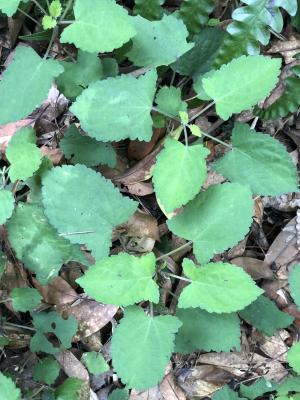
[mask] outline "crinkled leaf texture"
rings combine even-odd
[[[256,115],[263,119],[274,119],[286,117],[290,113],[296,112],[299,107],[300,101],[300,81],[299,77],[289,76],[285,81],[285,89],[283,94],[272,104],[268,108],[263,108],[255,107],[254,111],[255,115]]]
[[[124,8],[116,4],[115,0],[102,0],[98,1],[92,0],[76,0],[74,11],[76,21],[72,24],[63,30],[60,41],[63,43],[72,43],[78,48],[85,51],[93,53],[103,52],[110,52],[115,49],[120,47],[131,39],[136,33],[132,19]]]
[[[123,253],[106,258],[98,262],[93,266],[81,277],[75,280],[84,290],[89,296],[102,303],[123,306],[132,305],[146,299],[157,304],[159,300],[159,290],[157,285],[152,278],[155,273],[155,257],[153,253],[138,257],[124,253]]]
[[[280,311],[276,305],[268,298],[264,296],[261,296],[251,304],[241,311],[239,313],[242,318],[250,324],[266,335],[271,336],[275,333],[277,329],[285,328],[292,324],[294,318],[284,312]]]
[[[64,319],[57,313],[53,311],[48,313],[33,313],[32,316],[33,320],[33,324],[36,328],[36,332],[32,338],[30,344],[30,348],[32,352],[42,352],[50,354],[56,354],[62,351],[71,347],[72,338],[75,334],[77,330],[78,324],[76,319],[72,314],[68,319]],[[47,338],[45,334],[53,333],[59,341],[59,346],[54,346]]]
[[[210,351],[215,351],[219,352],[224,351],[230,351],[235,348],[238,352],[240,349],[240,322],[236,313],[226,314],[221,314],[209,313],[206,311],[199,308],[193,309],[178,309],[176,315],[183,325],[180,328],[176,336],[175,345],[175,351],[184,354],[188,354],[200,350],[209,352]]]
[[[38,291],[36,289],[28,287],[22,288],[14,288],[11,293],[10,296],[12,300],[12,304],[15,311],[18,311],[25,312],[34,310],[37,306],[41,303],[42,297]]]
[[[191,43],[187,43],[188,32],[182,20],[178,19],[172,15],[165,15],[160,21],[150,21],[139,16],[134,17],[134,23],[137,33],[132,39],[133,46],[126,56],[137,66],[151,67],[153,68],[164,65],[168,65],[176,61],[181,56],[192,48],[195,44]]]
[[[186,205],[181,213],[171,219],[167,222],[169,229],[176,235],[185,239],[193,241],[194,252],[198,260],[202,263],[208,262],[214,254],[220,253],[238,243],[247,233],[252,222],[253,208],[253,202],[250,189],[246,186],[236,183],[227,183],[210,186],[205,192],[200,193],[196,198]]]
[[[135,211],[137,207],[137,203],[127,198],[123,197],[110,181],[106,180],[102,175],[82,165],[78,164],[74,166],[65,166],[53,168],[44,178],[42,191],[45,213],[52,225],[63,235],[73,243],[84,244],[91,250],[94,257],[97,261],[108,255],[109,249],[111,244],[112,232],[113,227],[126,221]]]
[[[132,306],[125,309],[124,317],[114,333],[111,346],[112,361],[114,369],[124,384],[129,388],[134,388],[138,390],[144,390],[153,387],[163,378],[165,370],[174,349],[174,337],[182,323],[176,317],[170,316],[159,316],[155,317],[147,316],[142,309],[136,306]]]
[[[83,129],[91,136],[100,141],[118,141],[128,138],[149,141],[152,135],[152,123],[151,112],[156,86],[157,73],[153,69],[137,79],[130,75],[122,75],[115,78],[110,78],[91,84],[77,99],[70,109],[80,121]]]
[[[300,310],[300,264],[296,264],[290,272],[288,282],[289,280],[289,286],[291,295],[295,303],[298,307]]]
[[[287,360],[289,364],[297,374],[300,374],[300,342],[298,342],[292,346],[287,353]]]
[[[216,313],[231,313],[241,310],[253,302],[263,291],[259,288],[248,274],[238,267],[228,263],[211,263],[198,268],[190,259],[184,259],[183,264],[184,273],[192,282],[184,288],[180,296],[178,306],[181,308],[194,308],[199,307],[209,312]]]
[[[275,86],[277,82],[282,60],[258,55],[260,56],[242,56],[223,66],[211,76],[203,79],[203,85],[205,92],[216,102],[216,111],[220,117],[226,120],[234,113],[238,113],[249,108],[265,98]],[[259,86],[256,82],[260,82]]]
[[[1,400],[20,400],[21,398],[21,393],[19,389],[16,386],[12,379],[6,376],[1,372],[0,373],[0,380],[1,396]]]
[[[298,191],[298,176],[296,168],[291,157],[284,146],[275,139],[270,136],[255,132],[246,124],[236,123],[232,133],[232,139],[233,149],[227,153],[218,161],[214,164],[213,168],[219,173],[233,182],[238,182],[242,184],[248,184],[254,194],[274,196],[284,193]]]
[[[46,98],[51,86],[53,79],[63,72],[63,67],[57,61],[51,60],[42,60],[39,56],[32,48],[20,45],[16,48],[14,59],[3,74],[0,84],[0,125],[17,121],[27,116],[38,107],[41,105],[42,101]]]
[[[17,258],[21,260],[28,269],[36,273],[38,279],[42,284],[46,284],[52,279],[57,276],[62,264],[72,260],[81,262],[86,265],[86,261],[78,246],[71,245],[69,241],[62,237],[58,236],[54,228],[50,225],[45,216],[41,207],[29,204],[19,203],[7,225],[9,241],[16,254]]]
[[[4,224],[11,216],[14,208],[14,198],[11,191],[2,189],[1,191],[0,189],[0,225]]]
[[[209,14],[213,11],[214,7],[214,0],[183,0],[181,4],[180,11],[180,15],[183,20],[188,28],[189,32],[194,34],[199,32],[202,26],[205,25],[209,18]]]
[[[78,52],[77,63],[71,62],[60,62],[64,69],[64,71],[56,80],[59,90],[68,98],[74,100],[77,96],[81,94],[84,89],[91,83],[96,81],[102,78],[103,72],[101,61],[98,57],[97,53],[90,53],[79,50],[81,51]]]
[[[181,100],[181,92],[180,88],[177,88],[173,86],[168,87],[164,85],[158,92],[156,96],[155,100],[157,104],[159,111],[177,117],[180,111],[187,112],[187,103]]]
[[[201,145],[187,146],[174,139],[166,139],[164,149],[159,153],[153,175],[153,181],[156,195],[165,212],[171,212],[185,204],[196,196],[200,189],[207,175],[207,171],[205,159],[209,152],[206,148]]]
[[[53,356],[47,356],[35,364],[33,370],[33,377],[35,381],[46,383],[48,385],[52,385],[55,381],[59,374],[60,369],[60,365],[59,364]]]
[[[25,180],[31,177],[38,169],[41,163],[42,156],[41,152],[35,143],[36,141],[35,131],[31,128],[23,128],[16,133],[12,138],[9,143],[6,150],[6,156],[11,165],[8,173],[11,180],[13,183],[17,180]]]
[[[75,125],[71,125],[60,142],[59,145],[62,150],[64,155],[66,159],[70,159],[75,164],[77,163],[86,165],[88,167],[96,166],[100,164],[105,164],[112,168],[115,167],[117,159],[116,158],[116,153],[114,149],[110,143],[104,143],[96,141],[95,139],[87,136],[83,136],[80,132]]]

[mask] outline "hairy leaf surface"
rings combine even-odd
[[[154,68],[163,65],[168,65],[174,62],[182,55],[191,49],[195,45],[192,43],[187,43],[188,32],[183,22],[172,15],[166,15],[159,21],[150,21],[140,16],[134,17],[134,23],[137,33],[132,39],[133,46],[127,55],[128,57],[135,65]]]
[[[175,342],[175,351],[184,354],[188,354],[200,350],[209,352],[210,351],[215,351],[219,352],[224,351],[230,351],[235,348],[238,352],[240,348],[240,324],[238,316],[234,313],[230,314],[221,314],[209,313],[206,311],[199,308],[193,309],[178,309],[176,315],[183,325],[179,329]]]
[[[174,337],[182,323],[176,317],[170,316],[159,316],[155,317],[147,316],[141,309],[136,306],[132,306],[125,309],[124,317],[114,333],[112,340],[111,348],[112,360],[114,369],[124,384],[129,388],[134,388],[138,390],[143,390],[154,386],[163,378],[165,370],[174,349]]]
[[[42,101],[46,98],[51,86],[53,79],[63,72],[63,67],[57,61],[51,60],[44,60],[30,47],[20,46],[16,48],[14,59],[4,73],[0,82],[0,106],[1,110],[0,117],[0,125],[17,121],[27,116],[38,107],[41,105]]]
[[[91,0],[76,0],[74,8],[74,12],[76,21],[72,24],[63,30],[60,41],[63,43],[72,43],[81,50],[93,53],[104,52],[110,52],[115,49],[120,47],[132,38],[136,33],[132,20],[128,15],[127,11],[113,0],[103,0],[99,1]]]
[[[35,381],[46,383],[48,385],[52,385],[55,381],[59,375],[60,367],[58,363],[54,357],[52,356],[47,356],[35,364],[33,370],[33,377]]]
[[[102,303],[122,306],[132,305],[141,301],[148,300],[158,304],[159,298],[159,292],[157,284],[152,279],[155,272],[155,257],[153,253],[150,253],[141,257],[137,257],[124,253],[106,258],[98,262],[93,266],[81,277],[75,280],[85,291],[89,296]]]
[[[158,110],[169,115],[177,117],[180,111],[187,112],[187,103],[181,100],[181,92],[180,88],[177,88],[173,86],[168,87],[164,85],[158,92],[155,99],[158,107]]]
[[[199,307],[209,312],[216,313],[230,313],[235,312],[244,308],[254,301],[263,292],[255,283],[249,275],[240,268],[228,263],[211,263],[197,268],[194,263],[188,259],[184,259],[183,264],[184,274],[191,279],[191,283],[183,289],[179,299],[179,308]]]
[[[208,262],[214,254],[220,253],[234,245],[244,238],[247,233],[252,222],[253,208],[253,202],[250,189],[237,183],[227,183],[210,186],[206,191],[199,194],[196,198],[186,205],[182,212],[168,221],[167,223],[171,231],[180,237],[193,241],[194,252],[198,260],[202,263]]]
[[[209,152],[206,148],[201,145],[187,146],[174,139],[167,139],[163,150],[159,153],[153,175],[153,180],[156,196],[166,212],[171,212],[175,209],[180,207],[195,197],[199,191],[206,177],[207,172],[205,159]]]
[[[266,97],[275,86],[277,82],[281,64],[280,59],[273,59],[259,55],[260,56],[242,56],[223,66],[211,76],[203,79],[203,85],[205,92],[216,102],[216,110],[220,117],[226,120],[234,113],[239,113],[244,110],[248,109]],[[260,82],[259,86],[256,82]]]
[[[227,178],[233,182],[238,182],[242,184],[248,184],[254,194],[274,196],[284,193],[298,191],[298,177],[296,168],[291,157],[284,146],[275,139],[270,136],[255,132],[246,124],[236,123],[232,133],[232,139],[233,149],[214,164],[213,168]]]
[[[137,79],[129,75],[122,75],[115,78],[111,78],[91,84],[78,98],[70,109],[80,120],[82,128],[91,136],[100,141],[117,141],[128,138],[149,141],[152,135],[152,119],[150,114],[152,107],[156,86],[157,75],[155,71],[151,71]]]
[[[52,169],[43,180],[43,186],[42,190],[45,212],[50,222],[58,231],[62,235],[67,238],[72,243],[84,244],[91,250],[94,257],[98,260],[108,255],[109,248],[111,244],[112,230],[115,226],[125,221],[135,212],[137,205],[135,202],[127,198],[123,197],[110,181],[106,180],[102,175],[82,165],[78,164],[74,166],[66,165]]]

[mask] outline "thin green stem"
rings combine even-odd
[[[58,23],[60,25],[67,25],[71,24],[75,22],[75,20],[63,20]]]
[[[165,274],[171,277],[173,277],[180,280],[188,282],[192,282],[190,279],[186,278],[170,273],[166,272]]]
[[[41,25],[37,20],[24,11],[20,8],[18,8],[18,11],[25,16],[31,20],[39,26]]]
[[[232,146],[225,142],[207,133],[201,131],[202,135],[209,138],[214,141],[230,149],[232,149]]]
[[[46,0],[47,6],[49,12],[50,14],[50,5],[49,0]]]
[[[189,145],[188,138],[187,129],[186,125],[183,125],[184,136],[185,138],[185,144],[187,148]]]
[[[74,1],[75,0],[69,0],[69,2],[68,2],[66,7],[59,20],[59,24],[62,20],[63,21],[69,10],[71,8]]]
[[[156,257],[156,261],[158,261],[162,260],[167,257],[180,251],[186,248],[187,247],[188,247],[194,242],[190,241],[189,241],[175,249],[174,249],[171,251],[165,254],[160,256],[157,259]]]
[[[39,4],[37,0],[32,0],[33,3],[41,10],[43,14],[47,15],[47,11]]]
[[[48,57],[50,52],[55,39],[58,33],[58,30],[57,25],[53,30],[51,38],[47,49],[45,53],[43,58],[44,60]]]
[[[192,117],[190,118],[189,123],[191,123],[193,121],[208,110],[209,109],[216,103],[214,101],[210,103],[196,114]]]

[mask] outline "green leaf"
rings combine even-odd
[[[0,10],[4,13],[10,17],[16,12],[21,2],[21,0],[0,0]],[[28,0],[22,0],[24,3],[24,1],[26,2]]]
[[[295,303],[300,310],[300,264],[295,264],[297,265],[294,265],[290,273],[289,274],[289,279],[288,277],[290,292],[292,297]]]
[[[54,18],[56,19],[61,16],[62,12],[62,6],[60,0],[53,0],[50,4],[49,9],[50,15]]]
[[[194,33],[198,33],[203,25],[205,25],[209,18],[209,14],[213,11],[214,7],[214,0],[184,0],[181,4],[180,11],[180,15],[184,22],[188,28],[189,32]]]
[[[258,42],[265,46],[269,43],[270,37],[270,29],[278,33],[283,29],[283,18],[279,8],[281,7],[287,11],[292,16],[296,14],[297,8],[297,0],[292,0],[288,1],[284,0],[278,0],[275,2],[268,0],[246,0],[242,1],[248,5],[235,9],[232,14],[233,22],[228,26],[227,31],[232,35],[242,36],[245,42],[246,42],[249,54],[259,51],[259,46]]]
[[[242,56],[223,66],[210,77],[203,79],[203,85],[205,92],[216,102],[216,111],[220,117],[226,120],[234,113],[239,113],[244,110],[248,109],[266,97],[275,86],[278,80],[278,76],[280,71],[281,59],[273,59],[259,55],[260,56]],[[260,82],[259,86],[256,82]]]
[[[255,115],[256,115],[263,119],[274,119],[286,117],[290,113],[296,112],[299,106],[300,102],[300,78],[293,76],[288,76],[284,82],[285,86],[285,89],[282,95],[272,104],[268,108],[263,108],[255,107],[254,111]]]
[[[80,251],[79,247],[71,245],[69,241],[62,237],[58,236],[56,231],[49,223],[44,215],[43,210],[37,205],[19,203],[19,204],[12,216],[7,225],[9,241],[16,254],[17,258],[23,262],[26,268],[36,273],[38,279],[42,284],[46,284],[52,279],[57,276],[62,264],[72,260],[81,262],[85,264],[87,263],[84,256]]]
[[[33,320],[33,324],[36,328],[36,332],[31,339],[30,346],[30,350],[33,352],[42,352],[52,354],[56,354],[71,347],[72,338],[75,334],[77,330],[78,324],[76,319],[72,314],[68,319],[64,319],[57,313],[53,311],[48,313],[33,313],[32,316]],[[60,342],[55,346],[48,340],[46,334],[53,333]]]
[[[155,99],[159,110],[163,113],[169,114],[177,117],[180,111],[187,112],[187,103],[181,100],[181,92],[180,88],[177,88],[173,86],[168,87],[164,85],[158,92]]]
[[[107,58],[102,58],[101,63],[102,61],[103,79],[105,79],[111,77],[116,77],[119,73],[119,68],[118,63],[115,59],[110,57],[105,57]]]
[[[8,190],[0,189],[0,225],[4,224],[11,216],[14,208],[14,197],[12,194],[12,192]]]
[[[33,372],[33,377],[35,381],[46,383],[47,385],[51,385],[54,383],[58,376],[60,371],[60,366],[58,362],[51,356],[47,356],[34,365]]]
[[[151,67],[153,68],[164,65],[168,65],[176,61],[181,56],[193,47],[194,43],[187,43],[188,32],[183,22],[172,15],[166,15],[159,21],[150,21],[139,16],[134,17],[134,23],[137,33],[132,39],[133,46],[126,56],[137,66]]]
[[[17,121],[27,116],[38,107],[46,97],[51,87],[53,79],[63,72],[63,69],[56,60],[42,60],[39,56],[31,47],[18,46],[13,60],[4,73],[0,85],[0,106],[1,110],[0,121],[0,125]],[[16,76],[19,79],[16,81]]]
[[[291,376],[286,379],[280,384],[277,390],[277,394],[281,395],[285,395],[289,393],[290,392],[300,392],[300,376],[294,377]]]
[[[237,314],[221,314],[209,313],[199,308],[194,309],[178,309],[176,315],[183,325],[180,328],[176,336],[175,345],[175,351],[184,354],[188,354],[200,350],[207,352],[212,351],[220,352],[224,351],[228,352],[235,348],[238,352],[240,349],[240,323]]]
[[[149,20],[157,20],[162,18],[163,16],[164,11],[162,7],[160,6],[166,1],[164,0],[135,0],[135,5],[133,9],[134,14],[137,15],[137,14]]]
[[[5,270],[6,260],[7,262],[7,257],[5,253],[0,250],[0,280]]]
[[[214,69],[218,69],[224,64],[228,63],[234,59],[239,57],[243,55],[247,55],[248,54],[247,50],[247,46],[243,36],[232,36],[226,32],[224,38],[222,45],[221,45],[213,63]]]
[[[132,306],[125,309],[124,317],[119,325],[116,329],[112,338],[111,351],[114,369],[124,384],[129,388],[134,388],[138,390],[143,390],[154,386],[163,378],[165,370],[174,348],[174,335],[182,324],[176,317],[170,316],[161,316],[155,317],[147,316],[141,309],[136,306]]]
[[[56,27],[57,23],[56,19],[53,18],[53,17],[46,15],[45,15],[42,20],[42,25],[43,29],[48,30]]]
[[[11,293],[10,296],[12,300],[12,305],[15,311],[25,312],[34,310],[37,306],[41,303],[42,297],[39,292],[35,289],[26,287],[27,288],[14,288]]]
[[[155,303],[159,302],[159,292],[158,287],[152,278],[155,273],[155,257],[153,253],[150,253],[141,257],[137,257],[124,253],[123,253],[103,259],[90,268],[84,275],[75,281],[84,289],[87,294],[99,302],[112,305],[127,306],[144,300],[148,300]]]
[[[207,173],[205,158],[210,153],[206,148],[201,145],[187,146],[174,139],[167,139],[163,150],[159,153],[153,175],[153,181],[156,195],[159,202],[163,207],[166,212],[171,212],[175,209],[180,207],[195,197],[199,191],[206,177]]]
[[[214,400],[247,400],[243,398],[243,399],[238,396],[238,393],[237,393],[231,389],[230,389],[228,385],[226,385],[214,393],[211,399]]]
[[[63,43],[72,43],[79,49],[93,53],[99,53],[110,52],[115,49],[120,47],[131,39],[136,33],[132,20],[128,15],[127,11],[113,0],[103,0],[96,2],[93,0],[77,0],[74,7],[74,12],[76,21],[72,24],[63,30],[60,41]]]
[[[32,128],[22,128],[13,136],[8,144],[6,151],[6,156],[11,165],[8,174],[12,182],[14,182],[17,180],[25,180],[31,177],[38,169],[41,163],[42,156],[41,152],[35,143],[36,139],[35,133]]]
[[[239,312],[240,316],[251,325],[253,326],[266,335],[271,336],[275,333],[277,329],[285,328],[292,324],[294,318],[278,309],[274,302],[264,296],[260,296],[258,299],[243,310]]]
[[[138,139],[148,141],[152,138],[152,119],[150,114],[152,109],[153,100],[156,88],[156,83],[157,75],[155,71],[150,71],[137,79],[129,75],[122,75],[115,78],[111,78],[91,84],[77,99],[70,109],[80,121],[83,129],[91,136],[100,141],[118,141],[128,138],[132,140]]]
[[[123,197],[110,181],[106,180],[102,175],[82,165],[78,164],[74,166],[66,165],[52,169],[43,180],[43,188],[42,190],[45,213],[52,225],[58,230],[59,234],[63,235],[69,239],[72,243],[85,244],[97,260],[107,256],[111,243],[112,231],[113,227],[126,221],[135,211],[137,207],[137,203],[127,198]]]
[[[2,347],[2,348],[10,343],[10,341],[7,337],[3,336],[0,335],[0,347]]]
[[[176,62],[171,65],[172,69],[182,75],[192,76],[194,80],[198,78],[201,75],[211,70],[215,59],[223,42],[225,34],[223,30],[216,28],[205,27],[199,34],[194,36],[193,39],[195,46],[179,58]]]
[[[218,161],[214,164],[213,168],[219,173],[233,182],[238,182],[242,184],[248,184],[254,194],[274,196],[284,193],[298,191],[298,176],[296,168],[291,157],[284,146],[271,136],[253,131],[248,125],[236,122],[232,135],[232,141],[233,149],[227,153]]]
[[[191,279],[191,283],[184,288],[180,296],[178,306],[181,308],[194,308],[199,307],[209,312],[218,313],[230,313],[235,312],[244,308],[254,301],[263,292],[260,288],[256,286],[254,282],[250,276],[240,268],[228,263],[211,263],[197,268],[194,263],[188,259],[184,259],[183,264],[184,274]]]
[[[246,398],[250,400],[254,400],[258,397],[261,397],[263,394],[275,391],[277,389],[278,385],[277,383],[268,381],[264,378],[260,378],[254,383],[248,386],[241,384],[240,387],[239,391],[240,395],[245,396]]]
[[[101,62],[98,57],[97,53],[90,53],[79,50],[76,64],[73,62],[61,62],[61,66],[64,68],[64,71],[56,80],[57,85],[59,90],[68,98],[75,100],[89,84],[98,80],[102,78],[103,72]]]
[[[80,400],[86,396],[82,397],[81,394],[84,389],[85,382],[82,380],[75,378],[67,378],[62,385],[61,385],[56,389],[55,394],[56,395],[55,400]]]
[[[287,360],[289,364],[297,374],[300,374],[300,342],[298,342],[292,346],[287,353]]]
[[[186,205],[182,212],[167,222],[169,229],[178,236],[194,242],[193,246],[196,257],[202,263],[208,262],[214,254],[220,253],[238,243],[247,233],[252,222],[253,208],[253,202],[251,193],[249,187],[234,183],[211,185],[205,192],[201,192],[196,198]]]
[[[79,131],[75,125],[71,125],[66,132],[59,145],[62,150],[64,155],[66,159],[70,159],[75,164],[77,163],[86,165],[88,167],[96,166],[100,164],[105,164],[112,168],[116,166],[117,159],[116,158],[116,153],[114,149],[110,143],[105,143],[99,142],[94,139],[87,136],[83,136]]]
[[[83,353],[81,360],[86,366],[89,372],[95,375],[99,375],[109,370],[110,369],[102,354],[94,351],[90,351],[92,352]]]
[[[116,389],[111,393],[109,394],[108,399],[109,400],[129,400],[129,396],[128,391],[127,389]]]
[[[1,372],[0,373],[0,384],[1,396],[1,400],[19,400],[21,397],[21,393],[19,389],[16,386],[12,379],[6,376]]]

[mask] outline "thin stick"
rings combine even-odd
[[[190,279],[186,278],[170,273],[166,272],[165,274],[167,275],[183,281],[190,282],[192,282]]]
[[[32,0],[35,5],[41,10],[43,14],[47,15],[47,13],[45,9],[39,4],[37,0]]]
[[[189,120],[189,124],[191,122],[207,111],[209,109],[216,103],[214,101],[210,103],[205,107],[201,110]]]
[[[72,5],[74,0],[69,0],[65,9],[59,20],[59,23],[64,20],[64,19]]]
[[[48,57],[51,50],[51,48],[57,35],[58,31],[57,27],[56,26],[53,30],[51,38],[47,49],[45,53],[43,58],[44,60]]]
[[[20,8],[16,9],[22,14],[34,22],[39,26],[41,25],[37,20],[24,11]]]
[[[189,246],[194,242],[190,241],[169,252],[156,258],[156,261],[158,261],[162,260],[167,257],[171,255],[176,253],[181,250],[184,249]]]

